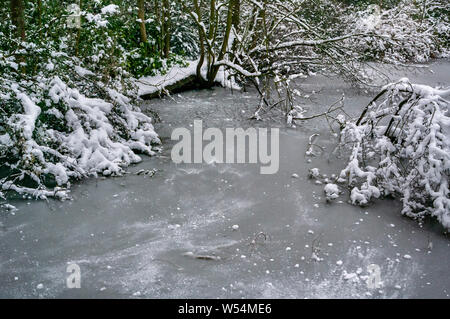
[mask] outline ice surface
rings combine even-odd
[[[447,274],[450,261],[450,242],[437,222],[428,222],[421,227],[414,221],[400,216],[401,204],[393,200],[383,200],[363,209],[347,204],[349,193],[344,193],[329,205],[323,193],[324,187],[309,178],[309,169],[317,168],[322,176],[338,171],[343,164],[330,155],[336,140],[328,131],[326,123],[317,119],[293,129],[271,122],[253,122],[248,120],[258,103],[253,92],[239,93],[219,89],[188,92],[172,98],[151,101],[147,104],[157,110],[163,121],[155,126],[162,139],[163,152],[152,158],[144,157],[142,163],[128,168],[130,173],[122,177],[90,179],[73,186],[73,201],[11,201],[18,211],[0,210],[0,297],[42,297],[217,298],[229,297],[268,298],[369,298],[450,297],[450,278]],[[259,165],[242,165],[172,164],[170,151],[175,142],[169,140],[172,130],[193,123],[193,119],[202,119],[205,127],[280,126],[280,171],[274,175],[259,175]],[[332,78],[314,77],[304,83],[302,90],[321,92],[301,102],[309,113],[318,113],[345,93],[347,110],[354,115],[371,99],[372,94],[353,89],[341,81]],[[436,62],[430,66],[435,72],[424,69],[417,73],[405,70],[395,71],[394,79],[405,76],[425,84],[434,85],[449,81],[450,62]],[[66,289],[66,266],[75,262],[81,267],[81,289]],[[305,156],[309,135],[321,133],[316,142],[325,148],[325,152],[308,162]],[[369,276],[368,265],[380,265],[382,289],[370,289],[366,283]],[[156,169],[152,176],[134,173]],[[298,178],[291,178],[294,171]]]

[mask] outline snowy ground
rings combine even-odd
[[[450,262],[450,242],[439,223],[428,222],[421,228],[416,222],[400,216],[400,203],[389,200],[380,201],[365,209],[346,204],[346,195],[340,196],[341,203],[326,204],[323,192],[324,185],[317,185],[307,177],[309,168],[317,167],[325,174],[339,172],[340,163],[328,155],[335,143],[322,121],[318,120],[295,129],[283,127],[280,133],[280,171],[275,175],[259,175],[259,165],[176,165],[171,162],[170,155],[172,130],[202,118],[206,127],[244,127],[255,124],[246,120],[257,103],[253,93],[242,94],[221,89],[185,93],[170,99],[148,102],[159,113],[163,122],[156,126],[164,147],[161,154],[129,168],[130,173],[124,177],[84,181],[73,188],[74,201],[31,201],[13,202],[18,211],[0,211],[0,297],[70,297],[227,298],[411,298],[450,297],[450,281],[447,268]],[[302,86],[312,97],[304,102],[310,113],[318,113],[345,93],[347,110],[354,114],[374,95],[351,88],[340,80],[317,77],[310,79]],[[418,71],[399,69],[392,78],[407,76],[414,82],[432,85],[450,83],[450,62],[438,62]],[[309,135],[321,133],[317,143],[327,148],[324,154],[308,163],[305,154]],[[76,262],[81,268],[81,289],[66,289],[66,266]],[[367,267],[370,263],[380,266],[383,288],[371,289],[366,285]],[[155,176],[135,175],[142,169],[157,169]],[[312,245],[320,249],[312,260]]]

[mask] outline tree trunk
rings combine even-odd
[[[156,18],[157,24],[160,28],[160,33],[156,40],[156,51],[159,52],[159,53],[162,58],[162,53],[164,45],[163,46],[162,32],[162,28],[163,28],[162,24],[161,9],[160,4],[161,0],[154,0],[154,10]]]
[[[233,14],[235,2],[238,0],[229,0],[227,18],[226,24],[226,28],[222,45],[219,54],[217,61],[221,61],[225,56],[229,43],[230,35],[232,27],[233,21]],[[214,82],[220,67],[218,66],[212,66],[211,68],[211,72],[208,77],[208,81],[211,86],[212,86]]]
[[[12,23],[16,28],[15,32],[16,38],[22,41],[26,41],[25,27],[24,8],[24,4],[23,0],[10,0],[11,20]],[[24,55],[20,54],[15,54],[16,61],[20,64],[25,63],[25,59]],[[21,74],[26,72],[25,67],[21,64],[20,69]]]
[[[239,30],[240,22],[240,0],[232,0],[234,1],[233,12],[233,16],[232,21],[233,19],[233,25],[236,30]]]
[[[146,43],[147,41],[147,37],[145,21],[145,0],[138,0],[138,17],[140,20],[140,37],[141,43]]]
[[[234,30],[238,33],[240,32],[240,0],[234,0],[233,13],[232,22]],[[234,54],[237,50],[237,48],[238,44],[237,39],[234,39],[231,50]],[[233,59],[233,62],[235,62],[235,59]]]
[[[81,36],[81,23],[80,25],[77,29],[76,37],[75,50],[75,56],[78,57],[79,55],[79,47]],[[83,5],[82,0],[79,0],[79,7],[81,13],[82,7]],[[81,15],[80,18],[81,20]]]
[[[41,41],[42,39],[42,0],[38,0],[38,19],[39,33],[39,37]]]
[[[163,34],[164,38],[163,42],[164,42],[163,56],[167,58],[169,57],[170,49],[171,29],[170,31],[171,26],[170,7],[170,1],[168,0],[163,0]]]
[[[23,0],[10,0],[10,4],[11,16],[12,23],[16,28],[16,36],[23,41],[25,40],[25,29],[24,8],[24,4]]]
[[[210,0],[210,6],[209,23],[208,42],[211,43],[215,43],[214,39],[216,31],[217,26],[216,19],[216,1],[214,0]],[[211,76],[211,72],[213,71],[213,65],[215,62],[215,56],[211,50],[208,50],[207,63],[207,76],[208,80]]]
[[[201,70],[205,59],[205,49],[204,36],[200,26],[198,26],[199,39],[200,53],[200,58],[197,67],[196,73],[197,81],[202,82],[203,78],[201,74]],[[195,12],[199,20],[200,23],[202,18],[201,12],[201,9],[199,5],[198,0],[194,0],[194,6]]]
[[[179,93],[190,90],[197,89],[205,88],[205,82],[199,82],[196,75],[192,75],[175,82],[175,83],[165,86],[163,90],[152,93],[141,95],[140,97],[146,100],[157,98],[164,96],[168,94],[174,94]]]

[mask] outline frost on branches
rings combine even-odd
[[[113,4],[106,6],[97,1],[85,6],[88,10],[81,13],[84,18],[81,29],[72,29],[65,23],[66,15],[56,15],[50,10],[38,10],[43,23],[42,27],[31,22],[27,24],[26,37],[15,37],[9,17],[0,26],[0,198],[4,198],[7,193],[40,198],[52,197],[63,198],[68,196],[71,181],[92,175],[120,175],[125,167],[141,160],[138,154],[153,154],[152,144],[160,142],[153,128],[151,118],[142,113],[137,104],[137,88],[131,70],[134,62],[130,58],[133,41],[119,42],[128,26],[135,25],[135,16],[125,8]],[[63,13],[66,5],[42,1],[42,6]],[[26,21],[33,21],[33,10],[25,10],[23,14]],[[0,8],[1,17],[9,16],[9,8]],[[73,40],[82,35],[82,42]]]
[[[26,194],[40,198],[52,197],[63,198],[67,197],[71,179],[77,179],[99,173],[106,175],[120,175],[125,167],[142,159],[136,153],[154,154],[151,144],[160,142],[153,128],[151,119],[130,104],[130,99],[112,89],[107,89],[108,99],[86,97],[76,89],[70,87],[56,75],[45,83],[41,83],[43,98],[30,95],[18,84],[11,84],[11,90],[5,94],[5,85],[0,92],[0,115],[1,119],[0,132],[0,166],[3,170],[0,176],[0,190]]]
[[[403,204],[402,213],[410,217],[422,218],[428,215],[436,217],[446,228],[450,230],[450,210],[449,187],[450,163],[450,124],[449,107],[450,89],[444,90],[410,83],[408,79],[402,79],[398,82],[385,86],[382,90],[365,109],[357,121],[347,123],[341,134],[340,146],[350,148],[350,156],[347,166],[341,171],[339,181],[347,183],[352,187],[351,200],[353,204],[365,205],[373,198],[389,195],[400,198]]]
[[[449,56],[448,41],[450,34],[450,22],[448,18],[448,12],[450,8],[450,2],[442,0],[424,1],[417,2],[409,0],[403,0],[398,5],[388,9],[382,9],[377,5],[370,5],[366,10],[354,12],[343,19],[347,32],[371,32],[374,37],[363,37],[349,40],[354,42],[354,46],[365,55],[367,59],[374,59],[394,64],[410,62],[425,62],[432,58]]]

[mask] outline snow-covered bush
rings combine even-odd
[[[152,144],[160,142],[152,126],[151,119],[131,104],[129,98],[112,89],[106,89],[107,98],[89,98],[74,87],[70,87],[57,76],[50,78],[44,79],[38,84],[39,88],[30,94],[28,88],[21,83],[7,82],[0,87],[0,166],[2,170],[0,177],[0,184],[3,191],[11,190],[20,193],[24,193],[39,197],[65,197],[71,180],[101,173],[105,175],[120,175],[123,171],[123,167],[141,161],[137,153],[153,154]]]
[[[403,204],[402,214],[420,219],[427,215],[435,216],[446,228],[450,228],[450,207],[449,188],[450,166],[450,120],[449,107],[450,89],[443,90],[410,83],[407,79],[402,79],[398,82],[385,86],[382,90],[364,110],[357,122],[348,122],[342,131],[340,145],[350,149],[350,156],[347,166],[341,171],[339,182],[346,182],[351,188],[351,201],[355,204],[365,205],[373,198],[389,195],[400,198]]]
[[[42,198],[51,196],[62,198],[67,196],[71,180],[97,174],[112,175],[121,174],[127,165],[140,161],[139,153],[153,155],[152,144],[160,142],[152,126],[152,119],[141,112],[138,106],[137,87],[127,65],[129,48],[119,43],[119,35],[126,30],[119,15],[120,6],[114,4],[106,5],[99,1],[86,3],[86,10],[82,14],[86,20],[81,31],[71,29],[66,26],[61,12],[55,12],[49,1],[42,1],[46,8],[41,17],[45,24],[40,28],[30,24],[25,38],[13,37],[13,29],[9,22],[0,24],[0,197],[4,197],[7,192],[25,194]],[[33,21],[36,10],[26,11],[27,21]],[[57,7],[65,3],[53,3]],[[2,15],[8,12],[1,8]]]
[[[450,4],[447,0],[422,1],[402,0],[399,4],[389,9],[382,9],[377,5],[370,5],[366,9],[354,12],[344,19],[344,23],[347,32],[366,33],[373,33],[373,37],[363,37],[347,40],[353,42],[354,48],[363,53],[368,60],[379,60],[390,63],[419,62],[425,62],[432,58],[448,56],[449,52],[450,24],[448,13],[450,9]]]

